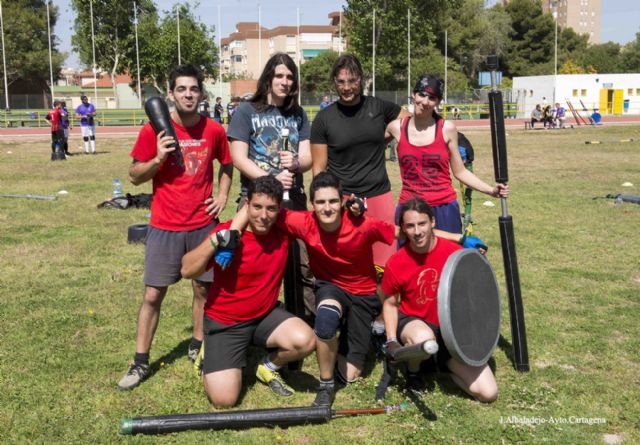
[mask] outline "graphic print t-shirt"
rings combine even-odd
[[[212,195],[214,173],[213,160],[217,159],[222,165],[231,163],[226,135],[222,126],[210,119],[201,117],[199,123],[192,127],[186,128],[172,121],[178,138],[183,162],[171,153],[160,166],[153,180],[153,198],[151,208],[151,225],[162,230],[175,231],[185,231],[198,229],[212,222],[213,217],[207,213],[204,201]],[[142,129],[130,155],[138,161],[147,162],[157,155],[156,134],[149,122]]]
[[[288,150],[297,154],[300,141],[308,140],[310,136],[310,126],[305,112],[300,108],[296,110],[283,110],[271,105],[258,112],[251,103],[243,102],[238,108],[227,130],[229,139],[242,141],[248,144],[248,157],[262,169],[272,175],[278,175],[283,169],[280,165],[278,152],[284,149],[284,139],[282,135],[282,129],[287,128],[289,132],[288,139]],[[302,173],[296,173],[294,183],[294,188],[302,188]],[[250,180],[242,174],[241,179],[242,192],[246,192]]]

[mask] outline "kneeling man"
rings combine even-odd
[[[404,203],[400,210],[400,228],[408,240],[398,252],[391,256],[386,265],[381,287],[386,297],[383,306],[384,319],[387,336],[386,349],[390,351],[400,347],[400,343],[408,345],[429,341],[438,342],[432,346],[437,352],[438,364],[446,365],[454,382],[462,389],[476,399],[483,402],[493,402],[497,397],[497,385],[494,375],[487,364],[477,367],[471,366],[451,357],[441,337],[439,327],[437,293],[443,268],[449,256],[462,247],[458,244],[434,235],[435,219],[433,209],[423,199],[414,199]],[[418,374],[420,361],[409,361],[407,382],[410,390],[421,393],[422,382]]]
[[[242,386],[242,369],[246,364],[247,349],[251,343],[271,350],[258,367],[256,375],[259,380],[269,386],[275,394],[290,397],[294,392],[281,378],[278,371],[286,363],[299,360],[309,355],[315,348],[315,335],[305,322],[284,310],[277,301],[285,268],[289,241],[287,235],[274,226],[278,218],[283,192],[281,183],[272,176],[262,176],[251,183],[248,189],[248,203],[247,208],[249,223],[240,240],[240,244],[236,246],[237,232],[230,230],[231,221],[218,225],[198,247],[185,255],[182,261],[182,275],[187,278],[199,276],[204,270],[214,267],[215,279],[210,289],[205,307],[203,348],[204,354],[203,369],[205,389],[210,400],[215,407],[227,407],[235,405]],[[235,249],[235,260],[225,266],[225,254]],[[226,268],[222,269],[218,263],[222,263]]]

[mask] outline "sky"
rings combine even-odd
[[[221,36],[225,37],[234,31],[237,22],[258,21],[258,4],[260,4],[261,25],[268,28],[284,25],[295,25],[297,21],[296,7],[300,7],[300,24],[305,25],[324,25],[329,24],[328,14],[333,11],[339,11],[347,2],[343,0],[260,0],[200,0],[196,13],[200,20],[209,26],[218,27],[218,5],[220,9]],[[613,41],[623,44],[635,39],[635,34],[640,31],[640,0],[601,0],[601,42]],[[71,37],[73,33],[74,13],[70,5],[70,0],[52,0],[59,9],[60,16],[55,29],[60,51],[69,53],[65,66],[77,68],[81,65],[77,56],[71,49]],[[170,9],[178,2],[174,0],[156,0],[159,11],[165,11]],[[190,0],[192,5],[197,2]],[[486,2],[492,4],[495,0]]]

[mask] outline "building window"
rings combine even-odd
[[[581,89],[581,96],[583,96],[583,97],[587,95],[587,90],[585,89]]]
[[[636,95],[640,95],[640,88],[637,88],[636,91]]]
[[[573,97],[578,97],[578,91],[577,89],[573,89],[572,92]]]
[[[629,88],[627,92],[628,95],[631,96],[633,95],[633,89],[631,88]]]

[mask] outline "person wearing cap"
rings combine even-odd
[[[80,119],[85,154],[89,154],[89,144],[93,155],[96,151],[95,144],[95,129],[94,118],[96,114],[96,109],[93,104],[89,103],[87,95],[82,95],[81,98],[82,103],[76,108],[75,113],[76,117]]]
[[[393,121],[386,130],[399,142],[397,147],[402,183],[402,188],[396,213],[397,220],[400,205],[414,198],[422,198],[432,207],[435,213],[436,229],[454,233],[462,233],[462,222],[456,192],[452,184],[450,170],[456,178],[466,186],[494,197],[507,197],[509,192],[508,184],[497,184],[493,187],[487,184],[466,168],[459,152],[457,128],[452,121],[446,121],[435,111],[442,101],[444,82],[432,73],[419,76],[413,90],[414,115]]]

